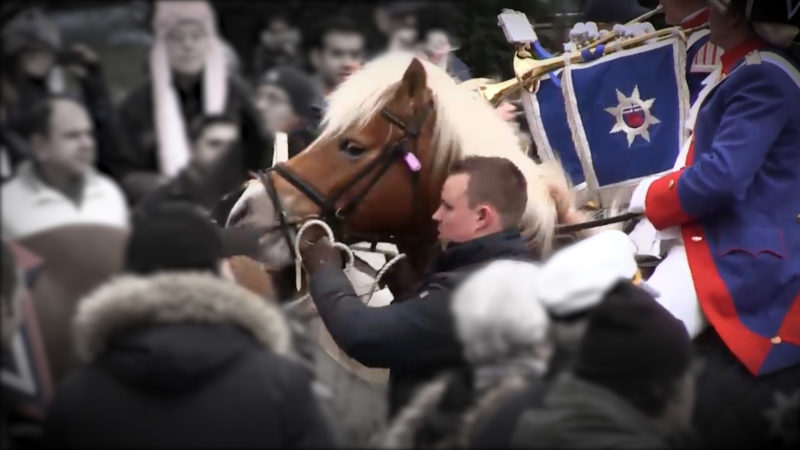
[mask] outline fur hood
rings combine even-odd
[[[445,396],[450,378],[448,374],[444,374],[420,386],[412,399],[387,426],[387,428],[374,436],[372,443],[376,448],[392,449],[411,448],[418,447],[417,437]],[[478,425],[497,409],[509,396],[518,395],[526,388],[527,382],[521,376],[511,375],[498,381],[495,386],[477,394],[469,408],[458,413],[456,430],[437,437],[437,441],[431,446],[435,448],[469,448],[471,439]],[[422,443],[423,448],[432,443]]]
[[[213,324],[234,324],[249,332],[260,345],[279,354],[288,354],[290,350],[290,332],[286,321],[279,308],[238,285],[207,273],[173,272],[146,277],[126,275],[112,279],[91,293],[80,302],[73,321],[73,337],[78,356],[89,363],[104,352],[111,338],[124,329],[139,325],[181,323],[189,322]]]

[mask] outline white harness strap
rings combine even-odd
[[[272,162],[272,166],[278,163],[282,163],[288,161],[288,135],[283,132],[276,132],[274,138],[273,158]]]

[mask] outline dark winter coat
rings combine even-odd
[[[285,355],[289,349],[289,330],[279,310],[243,288],[206,274],[172,273],[145,278],[126,276],[113,280],[93,293],[81,303],[74,322],[75,340],[78,354],[92,362],[65,380],[57,391],[46,423],[45,442],[48,448],[71,447],[179,447],[183,448],[274,447],[329,447],[333,445],[330,429],[313,394],[310,373]]]
[[[485,426],[490,415],[509,400],[528,396],[527,377],[511,373],[498,380],[496,384],[481,390],[475,389],[472,379],[473,375],[469,369],[463,368],[442,375],[420,386],[413,398],[396,416],[385,432],[380,433],[374,442],[378,448],[472,448],[476,441],[475,435],[491,433],[491,442],[504,442],[499,446],[495,445],[487,448],[507,448],[515,423],[503,424],[495,430],[486,430]],[[508,435],[501,440],[496,434],[504,432]],[[514,417],[503,416],[516,420],[521,413],[521,409]],[[497,425],[495,420],[490,425]]]
[[[120,115],[126,147],[123,159],[115,161],[114,173],[123,181],[123,187],[132,202],[136,203],[144,196],[152,192],[158,185],[152,181],[159,175],[157,136],[154,122],[155,114],[152,90],[152,82],[148,82],[133,91],[120,105]],[[228,83],[228,96],[224,112],[240,124],[240,143],[225,162],[225,168],[213,177],[214,183],[219,185],[217,189],[221,195],[249,178],[248,171],[267,168],[271,162],[273,147],[272,138],[264,130],[246,87],[238,80],[230,79]],[[186,128],[203,114],[202,84],[200,80],[188,89],[176,88]],[[132,174],[144,174],[150,178],[137,177],[128,178]]]
[[[511,440],[512,446],[516,448],[595,448],[612,449],[629,448],[633,449],[660,448],[670,448],[667,440],[659,434],[647,416],[632,405],[611,391],[593,383],[587,382],[568,373],[553,382],[552,389],[544,396],[543,406],[526,411],[521,417]]]
[[[432,379],[439,371],[464,366],[463,349],[456,335],[450,306],[451,294],[458,283],[470,273],[490,261],[503,258],[526,259],[528,254],[520,235],[515,231],[507,231],[451,246],[434,260],[429,273],[413,291],[413,295],[394,301],[391,305],[375,308],[364,305],[356,294],[341,268],[329,266],[321,269],[312,276],[310,288],[312,296],[322,319],[334,340],[345,353],[367,367],[391,368],[390,409],[391,415],[406,403],[419,383]]]

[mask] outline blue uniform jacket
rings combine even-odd
[[[800,73],[797,63],[760,41],[751,41],[729,50],[722,56],[723,78],[707,97],[700,111],[686,168],[657,179],[648,189],[645,205],[645,214],[658,229],[680,225],[694,284],[703,312],[730,350],[754,374],[762,374],[800,363],[800,113]]]

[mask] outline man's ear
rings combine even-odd
[[[499,220],[497,213],[490,205],[486,204],[481,204],[476,211],[481,228],[482,227],[490,226],[491,225]]]

